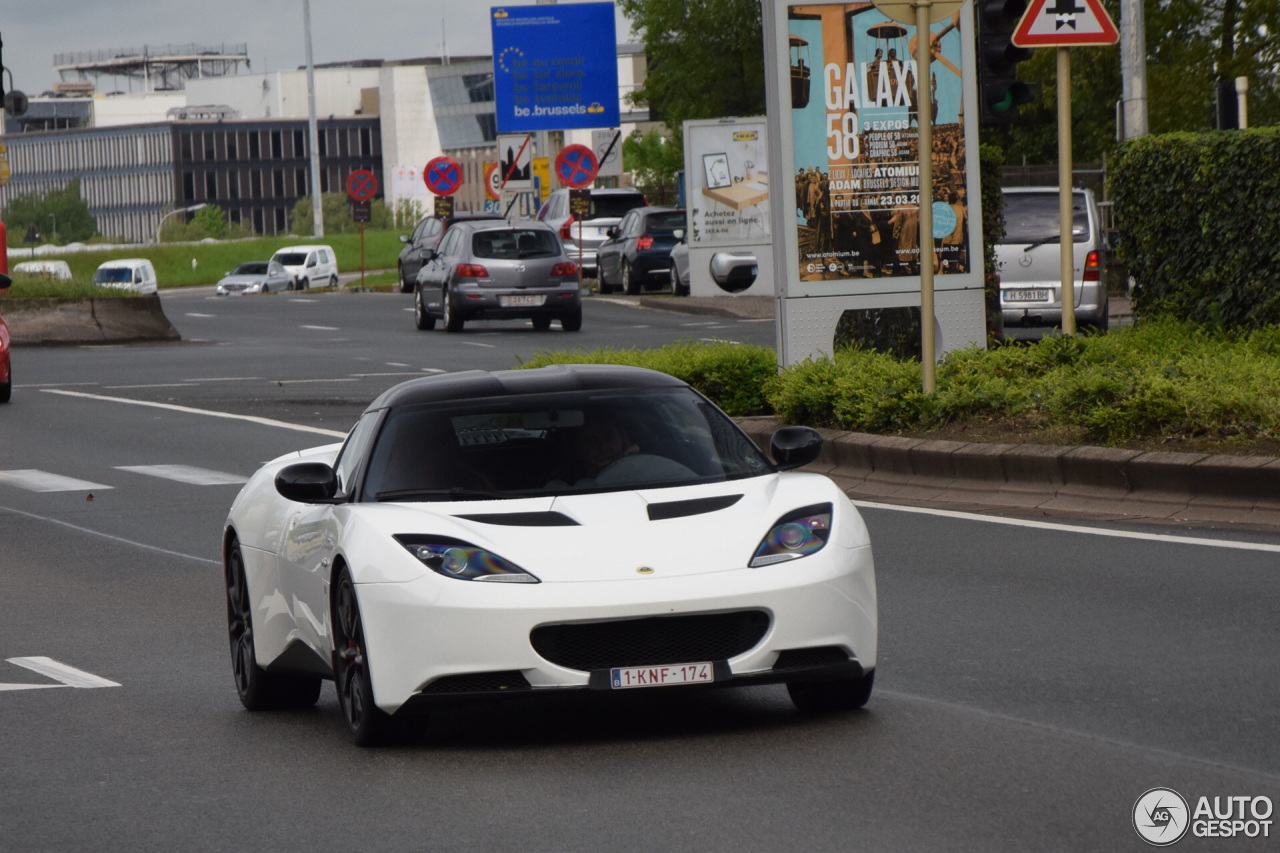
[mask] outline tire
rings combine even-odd
[[[376,706],[372,689],[369,662],[363,631],[357,596],[349,573],[344,566],[337,578],[333,603],[334,670],[336,692],[349,735],[358,746],[366,747],[387,743],[392,733],[392,718]]]
[[[397,272],[401,293],[409,293],[415,290],[413,283],[409,282],[405,279],[403,265],[398,263]]]
[[[309,291],[310,287],[310,283],[309,279],[304,278],[299,281],[298,289],[300,290]]]
[[[552,322],[551,317],[545,316],[538,316],[531,319],[531,321],[534,329],[538,331],[545,331],[549,330]]]
[[[576,332],[580,330],[582,325],[582,311],[580,307],[574,311],[561,317],[560,323],[564,332]]]
[[[425,331],[434,329],[436,322],[436,318],[429,313],[425,304],[421,290],[415,289],[415,324],[417,329],[421,331]]]
[[[10,371],[9,380],[3,384],[0,384],[0,403],[7,403],[11,400],[12,390],[12,368],[10,364]]]
[[[689,295],[689,289],[684,285],[681,282],[678,272],[673,265],[670,274],[671,287],[673,295],[680,296],[685,296]]]
[[[865,706],[871,696],[875,674],[874,670],[861,677],[856,677],[822,681],[809,681],[787,682],[787,689],[792,701],[799,710],[806,713],[826,713],[857,710]]]
[[[329,284],[330,287],[336,289],[339,285],[339,277],[335,274],[330,277]]]
[[[605,272],[604,266],[597,259],[597,272],[598,292],[602,295],[606,295],[612,293],[614,288],[612,284],[608,282]]]
[[[639,282],[633,275],[629,264],[624,260],[620,262],[620,273],[623,291],[628,295],[639,295],[641,291]]]
[[[463,331],[464,320],[453,307],[451,303],[451,297],[449,291],[446,289],[442,291],[442,302],[443,324],[446,331],[452,333]]]
[[[269,673],[257,665],[253,634],[252,609],[242,555],[238,542],[233,540],[229,546],[225,561],[224,578],[226,586],[229,636],[233,672],[240,701],[245,708],[251,711],[306,708],[314,705],[320,695],[321,681],[320,677]]]

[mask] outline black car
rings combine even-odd
[[[598,274],[600,293],[608,293],[620,286],[627,294],[639,294],[642,288],[651,289],[670,284],[671,252],[679,241],[676,232],[686,228],[686,210],[660,207],[643,207],[629,211],[615,227],[609,229],[608,238],[597,249]]]
[[[446,230],[453,224],[460,221],[499,220],[504,218],[498,214],[480,214],[459,214],[449,217],[431,215],[424,217],[419,221],[411,235],[401,235],[400,239],[405,245],[399,254],[397,264],[400,289],[403,293],[413,292],[417,274],[423,263],[421,252],[425,249],[436,250]]]

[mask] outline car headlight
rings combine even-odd
[[[750,567],[760,567],[801,558],[815,553],[824,547],[830,536],[832,504],[823,504],[801,508],[779,519],[761,542],[749,564]]]
[[[395,535],[396,540],[427,567],[444,576],[464,580],[511,583],[540,583],[539,579],[513,563],[489,551],[481,549],[460,540],[443,537],[429,537],[409,535]]]

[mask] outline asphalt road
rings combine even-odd
[[[0,415],[0,850],[715,850],[1146,850],[1131,824],[1134,801],[1151,787],[1170,786],[1185,797],[1280,796],[1280,572],[1280,534],[1193,541],[1165,528],[1122,529],[1103,522],[1067,526],[888,507],[864,507],[876,550],[883,636],[876,692],[865,712],[824,717],[800,716],[781,687],[541,698],[447,709],[401,747],[362,751],[347,743],[331,687],[309,712],[260,715],[242,711],[231,682],[218,551],[219,530],[239,481],[275,454],[336,439],[377,391],[422,371],[502,366],[555,346],[645,346],[693,336],[770,342],[773,325],[701,319],[591,301],[582,333],[535,332],[522,324],[479,324],[460,335],[414,331],[407,296],[369,294],[214,300],[192,291],[163,298],[185,341],[161,346],[21,349],[15,352],[15,399]],[[1183,838],[1176,849],[1275,849],[1268,840]]]

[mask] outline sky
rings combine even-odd
[[[0,4],[0,39],[3,43],[4,89],[15,88],[31,96],[47,91],[59,79],[52,66],[55,54],[196,43],[207,48],[246,44],[252,72],[286,70],[305,66],[304,0],[3,0]],[[534,0],[501,3],[482,0],[310,0],[313,61],[317,64],[360,59],[404,59],[442,55],[442,42],[449,56],[491,55],[490,7],[535,5]],[[618,42],[632,41],[624,17],[616,14]]]

